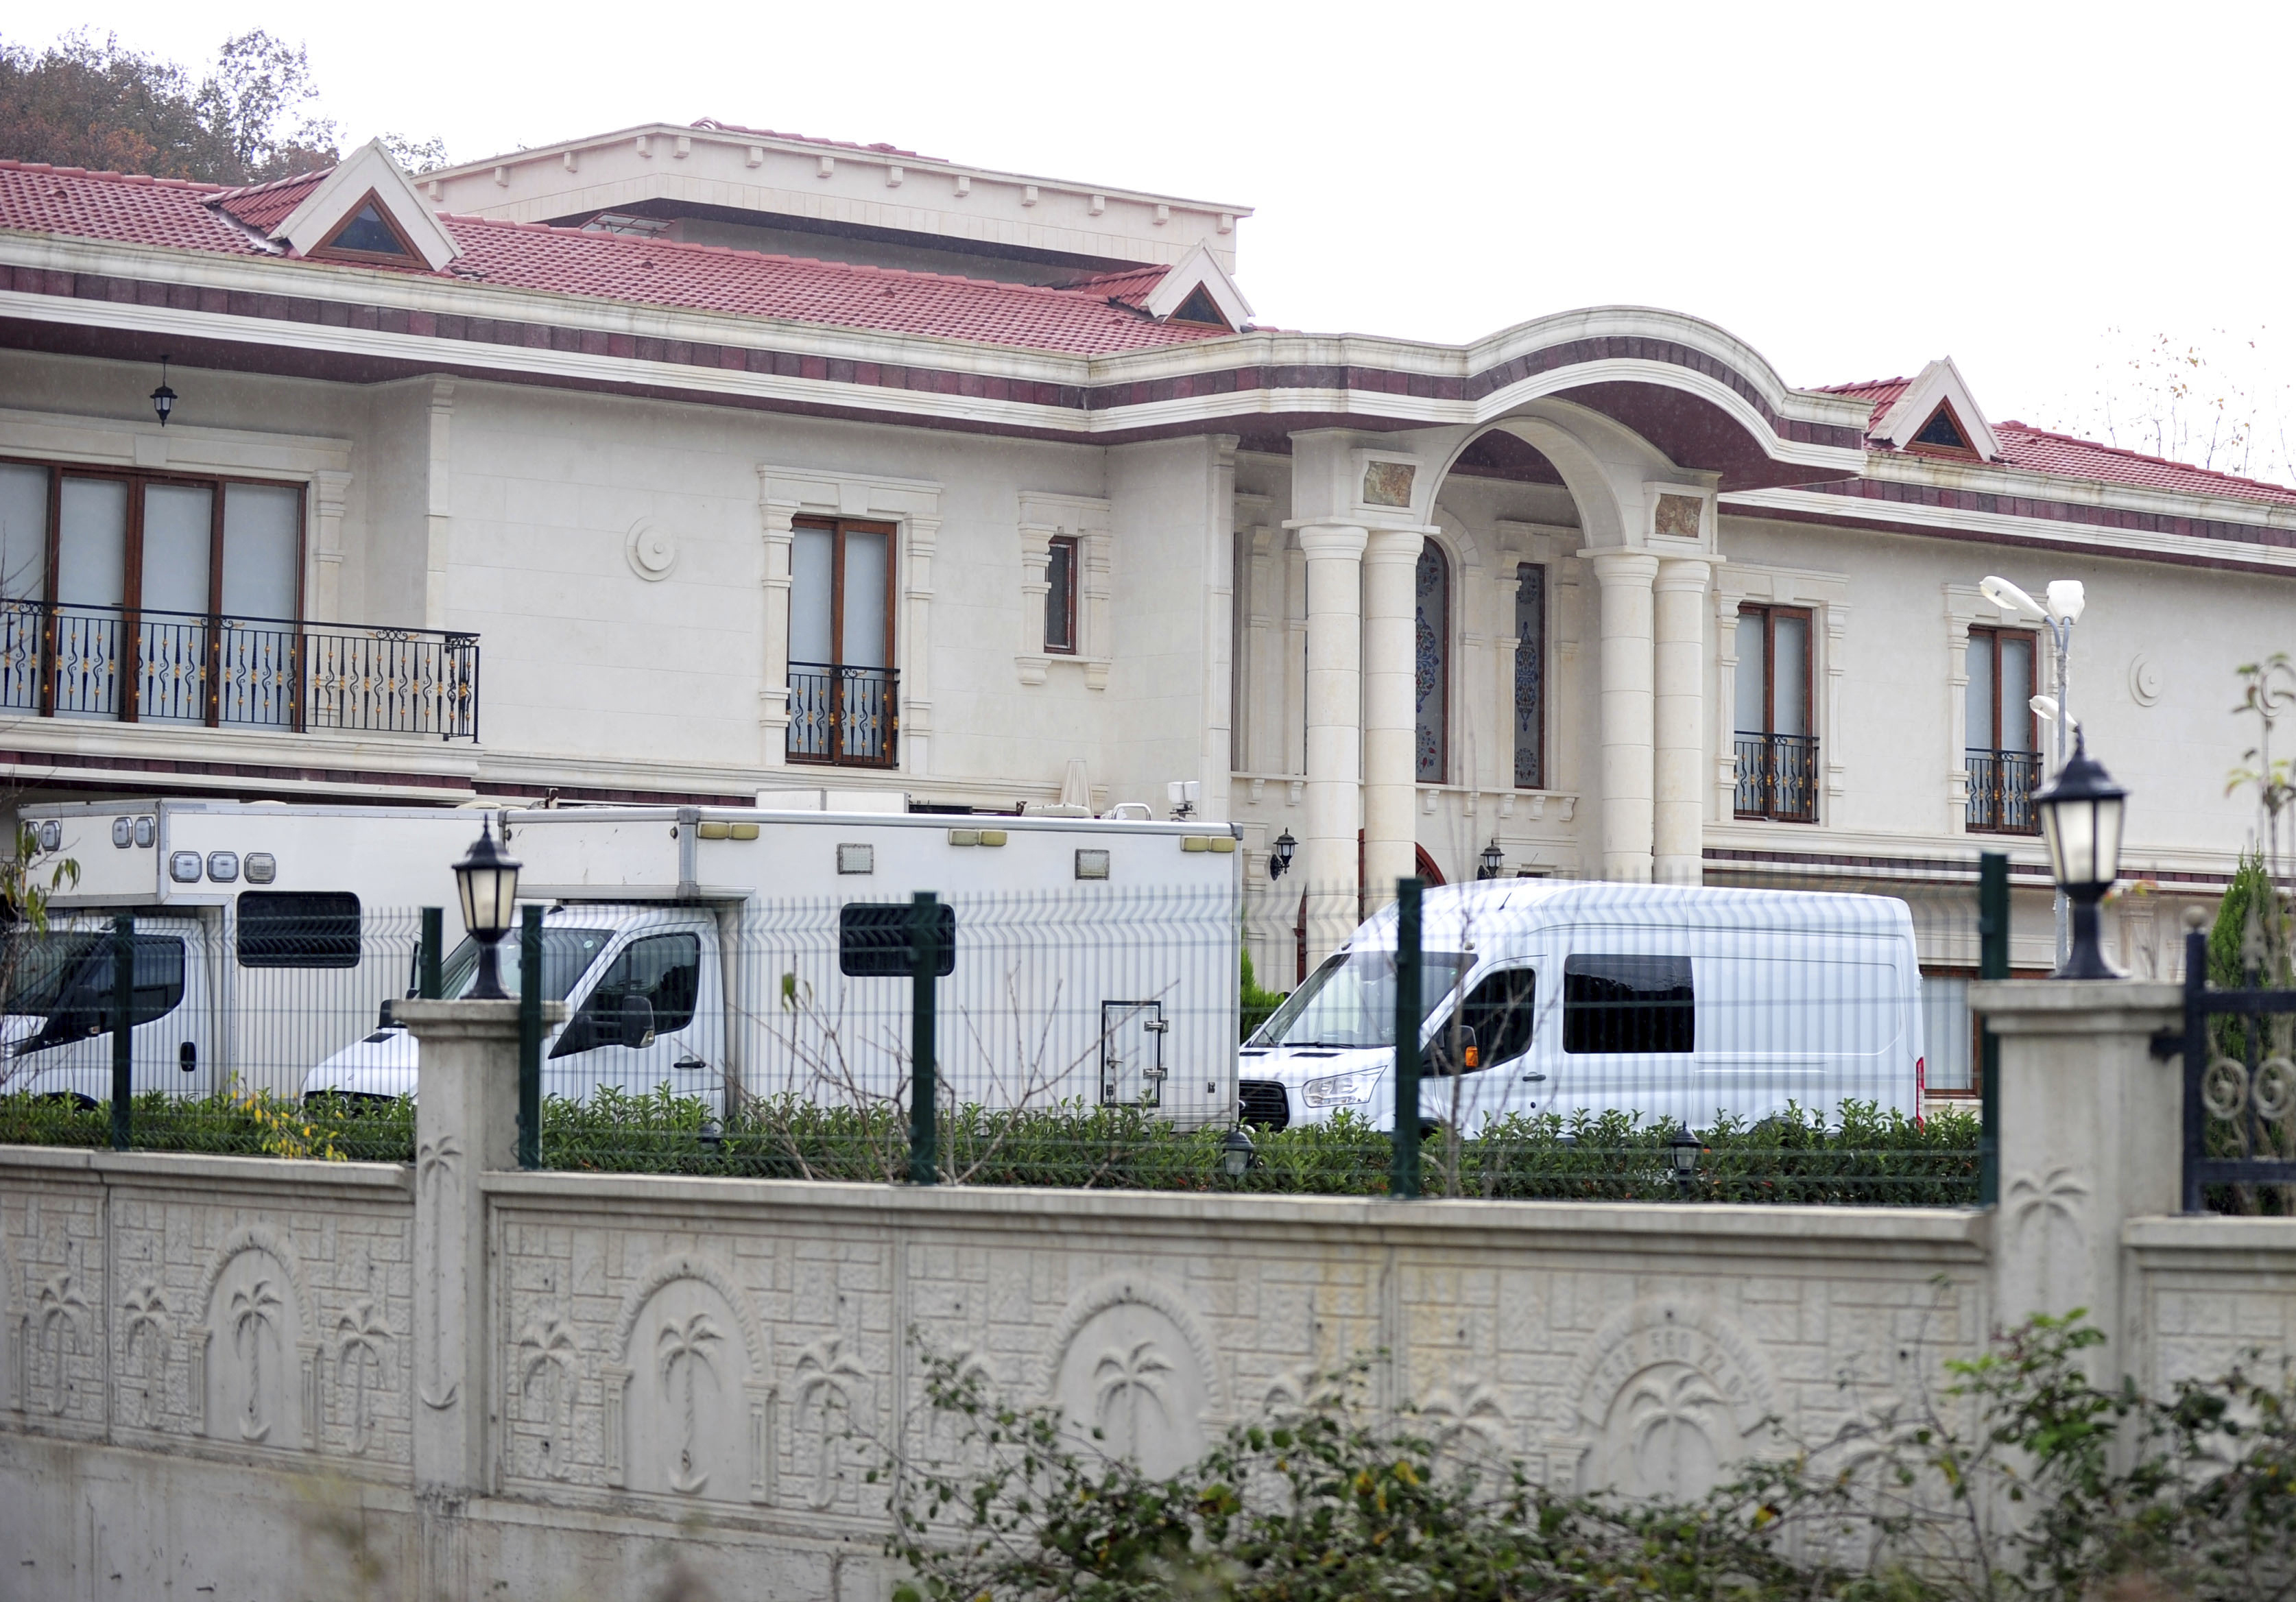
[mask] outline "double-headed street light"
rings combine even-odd
[[[2045,587],[2045,600],[2038,601],[2018,586],[1997,575],[1988,575],[1980,582],[1980,592],[1992,604],[2006,612],[2030,616],[2048,627],[2054,645],[2054,694],[2031,696],[2030,709],[2054,727],[2054,766],[2062,773],[2066,762],[2065,743],[2068,728],[2077,728],[2070,703],[2070,647],[2072,630],[2085,611],[2085,587],[2080,580],[2053,580]],[[2055,901],[2056,953],[2061,965],[2067,961],[2070,946],[2066,894],[2061,890]]]

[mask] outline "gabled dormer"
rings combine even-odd
[[[443,271],[461,250],[411,181],[378,140],[358,149],[326,173],[216,196],[215,203],[275,242],[309,259]]]
[[[1143,308],[1160,320],[1194,324],[1241,332],[1253,313],[1237,284],[1205,246],[1200,243],[1167,272],[1146,299]]]
[[[1950,356],[1930,363],[1869,430],[1870,439],[1911,453],[1968,460],[1997,461],[2002,456],[1997,437]]]

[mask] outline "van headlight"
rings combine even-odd
[[[1302,1088],[1303,1101],[1308,1106],[1316,1107],[1360,1104],[1369,1100],[1379,1077],[1379,1070],[1362,1070],[1357,1072],[1304,1081]]]

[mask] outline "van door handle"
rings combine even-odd
[[[198,1056],[196,1043],[184,1040],[179,1047],[179,1066],[182,1072],[197,1072]]]
[[[681,1071],[705,1070],[709,1065],[703,1061],[690,1055],[676,1062],[673,1065],[675,1069]]]
[[[1548,1077],[1544,1072],[1530,1072],[1521,1075],[1521,1082],[1544,1082]]]

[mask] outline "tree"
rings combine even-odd
[[[0,40],[0,157],[228,184],[262,182],[325,168],[339,160],[343,136],[337,123],[322,116],[305,48],[255,29],[225,39],[212,70],[195,82],[184,66],[123,46],[113,34],[98,42],[83,29],[67,33],[43,52]],[[385,134],[382,141],[402,164],[418,171],[447,163],[442,141]]]
[[[2177,337],[2164,332],[2139,340],[2118,326],[2104,331],[2110,355],[2098,364],[2096,389],[2089,398],[2062,406],[2053,427],[2120,448],[2235,475],[2286,482],[2292,472],[2286,385],[2275,380],[2260,330],[2248,335],[2215,328],[2200,339]]]

